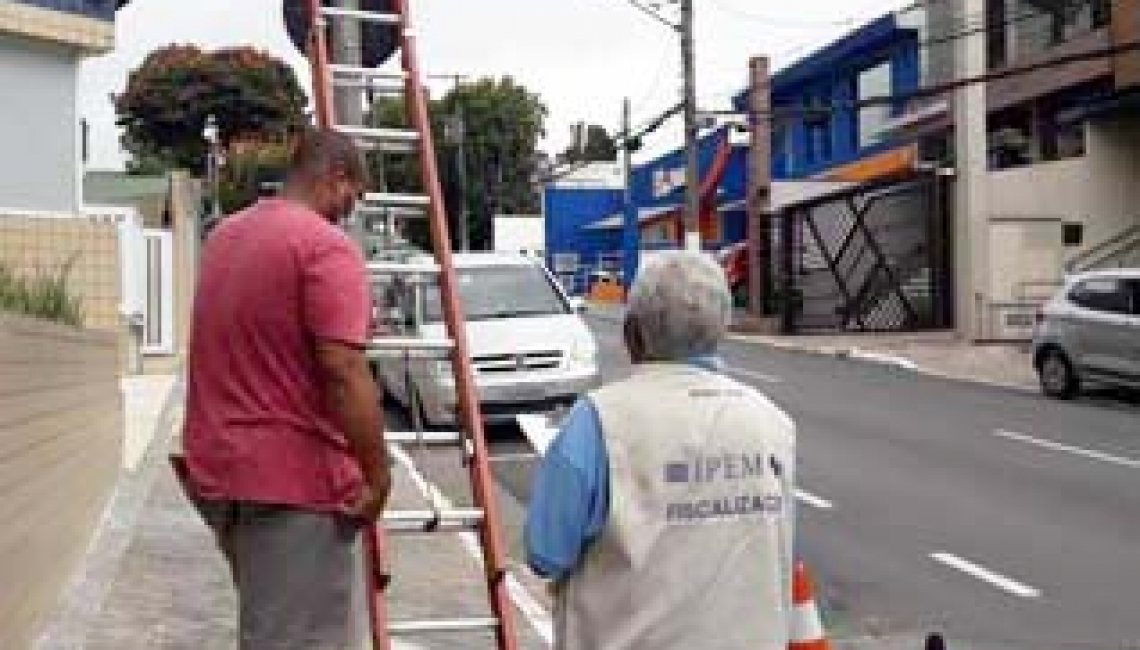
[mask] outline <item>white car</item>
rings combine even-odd
[[[1140,269],[1118,269],[1081,274],[1069,278],[1064,287],[1038,314],[1033,343],[1034,361],[1044,394],[1059,398],[1070,398],[1078,394],[1082,386],[1090,383],[1140,388]]]
[[[580,315],[581,308],[567,296],[542,263],[515,253],[467,253],[454,255],[459,295],[464,313],[475,382],[484,419],[489,422],[511,421],[519,414],[548,412],[572,405],[581,394],[597,386],[600,379],[595,338]],[[449,360],[411,354],[377,359],[372,365],[387,394],[435,427],[456,422],[456,394]],[[436,283],[395,282],[373,288],[383,329],[394,335],[439,339],[447,337]],[[430,255],[406,259],[409,264],[431,264]]]

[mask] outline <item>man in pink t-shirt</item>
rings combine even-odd
[[[363,648],[368,636],[359,531],[381,513],[391,486],[376,389],[363,352],[371,309],[364,262],[358,247],[334,224],[350,215],[367,177],[359,152],[349,137],[317,130],[300,138],[282,194],[226,218],[208,237],[202,253],[188,360],[187,398],[182,457],[176,462],[183,485],[213,531],[230,565],[239,600],[239,645],[242,650]]]

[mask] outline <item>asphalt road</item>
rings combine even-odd
[[[733,342],[722,352],[731,375],[767,393],[799,423],[799,496],[797,553],[812,566],[832,639],[883,639],[859,647],[920,647],[915,640],[932,631],[946,634],[950,648],[1140,648],[1140,455],[1140,400],[1111,396],[1064,404],[1032,394],[926,377],[873,364],[777,351]],[[517,429],[492,429],[493,471],[502,489],[506,529],[516,561],[521,561],[518,532],[535,458]],[[613,378],[629,372],[615,324],[594,320],[606,377]],[[460,476],[443,468],[443,482],[458,490]],[[421,460],[439,473],[441,467],[429,456]]]

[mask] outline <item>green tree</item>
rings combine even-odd
[[[567,149],[557,155],[557,161],[560,165],[589,162],[609,162],[616,161],[618,151],[616,141],[603,126],[592,124],[579,123],[573,126],[573,140]]]
[[[290,66],[267,53],[248,47],[229,48],[208,52],[191,45],[171,45],[154,51],[130,75],[124,92],[113,99],[119,124],[124,130],[122,145],[132,156],[131,169],[182,168],[200,173],[204,168],[208,146],[203,137],[203,128],[209,115],[214,115],[222,146],[227,148],[234,142],[279,142],[305,121],[306,96]]]
[[[495,214],[532,213],[539,211],[539,195],[534,180],[541,159],[537,143],[543,135],[547,109],[538,96],[508,77],[499,79],[486,78],[457,86],[440,99],[429,102],[438,165],[448,208],[448,215],[453,244],[457,243],[461,198],[465,196],[471,245],[475,249],[489,248],[492,237],[492,218]],[[371,164],[374,175],[390,192],[423,192],[415,159],[407,156],[371,154]],[[374,104],[371,120],[378,126],[398,128],[407,125],[402,100],[383,99]],[[464,174],[460,174],[456,142],[445,137],[449,126],[458,116],[462,121]],[[422,226],[409,228],[409,236],[416,244],[427,244],[427,230]],[[460,185],[461,176],[466,176],[466,192]]]

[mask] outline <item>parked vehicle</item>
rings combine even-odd
[[[1140,269],[1116,269],[1075,275],[1068,279],[1060,292],[1038,313],[1033,342],[1033,357],[1044,394],[1058,398],[1071,398],[1078,394],[1082,386],[1094,384],[1140,388]]]
[[[579,313],[584,303],[572,302],[541,262],[514,253],[470,253],[454,255],[458,289],[464,313],[477,390],[484,419],[492,423],[513,420],[517,414],[547,412],[572,405],[581,394],[599,384],[596,341]],[[456,396],[449,360],[411,355],[405,358],[384,358],[374,362],[374,369],[389,396],[418,413],[429,426],[455,422]],[[378,313],[386,329],[399,335],[440,339],[446,336],[436,284],[393,281],[373,290],[380,304]],[[432,260],[428,255],[408,258],[410,264],[429,264]]]

